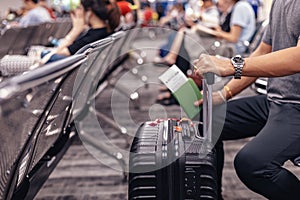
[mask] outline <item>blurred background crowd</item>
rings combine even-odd
[[[198,17],[201,15],[200,8],[204,1],[196,0],[117,0],[122,13],[123,23],[128,23],[128,25],[134,25],[131,23],[138,23],[143,26],[152,25],[168,25],[172,28],[179,28],[183,22],[181,19],[185,15],[191,15]],[[2,29],[8,26],[14,25],[20,22],[21,18],[27,14],[29,10],[21,0],[13,0],[9,1],[0,1],[0,9],[1,27]],[[59,18],[69,17],[71,11],[75,9],[80,4],[80,0],[40,0],[39,5],[45,8],[49,13],[52,20]],[[258,20],[262,20],[266,18],[272,0],[246,0],[250,3],[254,10]],[[217,0],[213,1],[217,4]]]
[[[0,27],[2,45],[0,49],[0,70],[3,75],[3,63],[5,69],[10,67],[5,65],[11,65],[12,61],[20,61],[19,55],[27,56],[23,58],[39,65],[58,60],[74,54],[83,47],[88,44],[104,38],[111,34],[120,30],[126,30],[134,28],[152,27],[167,28],[175,31],[170,35],[164,45],[160,47],[158,54],[153,63],[168,65],[176,64],[183,67],[184,73],[190,67],[188,61],[196,58],[201,52],[196,52],[191,48],[184,46],[183,34],[185,34],[201,43],[210,54],[216,54],[226,57],[233,56],[218,52],[209,52],[213,48],[226,45],[211,45],[217,40],[221,40],[233,45],[232,51],[226,50],[226,52],[235,52],[239,54],[249,53],[246,51],[262,22],[267,18],[271,0],[145,0],[13,0],[0,3],[0,12],[1,16]],[[149,29],[149,37],[154,39],[161,29]],[[205,37],[198,32],[204,30],[211,32],[209,37]],[[188,57],[177,55],[184,55],[183,50],[187,50]],[[26,30],[16,30],[17,26]],[[16,58],[8,55],[18,55]]]

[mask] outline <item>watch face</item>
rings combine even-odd
[[[232,58],[232,61],[236,64],[243,64],[244,63],[244,59],[240,56],[236,56]]]

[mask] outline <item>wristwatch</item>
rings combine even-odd
[[[241,55],[237,55],[231,58],[231,62],[234,67],[235,71],[234,76],[235,79],[241,79],[242,73],[243,68],[245,63],[244,59]]]

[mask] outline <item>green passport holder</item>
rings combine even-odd
[[[173,94],[179,103],[182,108],[190,119],[192,119],[196,117],[199,113],[201,108],[199,107],[194,106],[194,102],[202,98],[202,96],[197,85],[195,83],[191,78],[188,78],[188,81],[183,84],[180,88],[173,93]]]

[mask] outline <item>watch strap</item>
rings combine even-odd
[[[235,71],[234,76],[235,79],[241,79],[243,66],[242,64],[235,64],[234,67]]]

